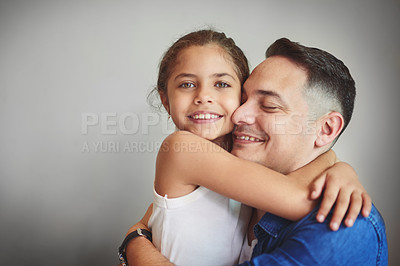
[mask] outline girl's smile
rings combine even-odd
[[[212,112],[204,111],[196,111],[189,115],[188,118],[195,123],[213,123],[217,121],[223,117],[223,115]]]

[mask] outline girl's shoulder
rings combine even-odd
[[[195,162],[207,162],[216,156],[233,156],[221,147],[206,139],[187,131],[180,130],[169,135],[163,142],[158,152],[157,161],[157,166],[170,167],[178,168],[184,165],[191,165]]]
[[[198,143],[202,140],[206,141],[206,140],[187,131],[178,131],[169,135],[163,142],[159,150],[156,162],[155,189],[159,195],[163,195],[168,194],[169,198],[174,198],[183,196],[188,194],[196,189],[197,185],[192,184],[187,178],[190,174],[190,169],[186,168],[192,164],[194,160],[192,157],[195,154],[190,150],[194,143]]]

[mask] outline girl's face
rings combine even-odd
[[[240,105],[241,87],[240,81],[234,69],[233,63],[228,60],[228,56],[222,48],[217,45],[212,44],[204,46],[192,46],[185,49],[180,52],[175,66],[167,84],[167,97],[161,95],[163,104],[171,116],[176,126],[181,130],[186,130],[204,138],[217,142],[221,138],[232,131],[233,127],[231,120],[231,116],[236,109]]]

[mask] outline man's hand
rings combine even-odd
[[[146,266],[150,265],[155,266],[169,266],[173,265],[170,261],[161,254],[149,240],[143,237],[137,237],[129,242],[126,248],[126,254],[128,265],[141,266],[141,265]],[[139,228],[149,230],[148,225],[148,221],[152,213],[152,204],[151,204],[145,214],[143,218],[138,223],[134,225],[128,230],[127,235],[132,232]]]
[[[336,164],[327,170],[312,183],[312,188],[311,199],[317,199],[323,193],[323,198],[316,218],[318,222],[323,222],[334,204],[336,203],[335,209],[330,224],[330,228],[334,231],[338,230],[341,223],[347,211],[347,215],[344,224],[349,227],[353,225],[362,207],[361,214],[367,218],[371,210],[372,203],[369,195],[359,181],[358,176],[354,170],[349,164],[342,162],[337,162]]]

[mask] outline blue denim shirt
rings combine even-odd
[[[324,223],[317,222],[315,218],[319,207],[316,208],[308,215],[296,223],[268,213],[264,215],[254,229],[258,242],[253,251],[251,262],[246,262],[241,265],[388,265],[388,255],[387,242],[384,221],[377,209],[373,205],[370,215],[366,218],[359,216],[353,226],[349,228],[342,225],[339,230],[335,232],[330,230],[329,225],[330,215]]]

